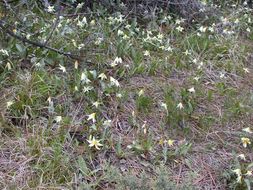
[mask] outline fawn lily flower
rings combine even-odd
[[[64,66],[60,65],[59,64],[60,68],[59,69],[63,71],[61,72],[66,72],[66,68]]]
[[[83,82],[87,84],[91,82],[88,78],[86,74],[83,72],[81,75],[81,81],[85,81]]]
[[[251,143],[249,138],[243,137],[242,136],[241,140],[243,144],[244,145],[242,146],[246,148],[248,144],[249,146]]]
[[[236,170],[232,170],[237,176],[237,182],[240,183],[241,183],[242,178],[242,174],[240,169],[234,169]]]
[[[62,121],[62,116],[56,116],[55,119],[56,122],[58,123]]]
[[[180,110],[184,108],[183,104],[180,102],[177,106],[177,108],[181,109]]]
[[[244,72],[246,73],[250,73],[249,69],[247,68],[243,68]]]
[[[98,79],[99,77],[102,81],[103,80],[107,79],[107,77],[104,73],[100,73],[102,74],[99,74]]]
[[[112,122],[112,120],[106,120],[103,122],[103,126],[108,127],[110,127]]]
[[[252,171],[250,171],[248,170],[245,175],[250,176],[252,176]]]
[[[194,87],[191,88],[187,90],[191,93],[195,93],[195,91]]]
[[[48,12],[51,13],[55,11],[54,8],[54,6],[48,6],[47,9]]]
[[[144,51],[144,56],[150,56],[150,52],[147,50]]]
[[[78,61],[75,61],[74,66],[75,69],[78,69],[78,65],[79,65]]]
[[[174,144],[175,140],[173,140],[169,139],[167,142],[170,147],[172,147]]]
[[[247,127],[247,128],[242,129],[242,131],[252,134],[253,132],[250,128],[251,127]]]
[[[238,157],[239,158],[245,161],[246,161],[246,159],[245,154],[239,154]]]
[[[15,103],[13,101],[9,101],[5,104],[7,104],[7,108],[8,108]]]
[[[89,144],[89,147],[94,147],[98,150],[100,150],[99,146],[104,146],[99,142],[102,140],[97,140],[93,135],[93,138],[90,134],[89,139],[90,140],[87,140]]]
[[[91,120],[93,121],[93,123],[97,120],[95,118],[96,114],[97,113],[93,113],[87,116],[89,117],[87,119],[88,121]]]
[[[101,103],[97,101],[92,104],[92,105],[96,107],[97,108]]]
[[[138,92],[138,96],[140,96],[144,95],[144,90],[142,89]]]
[[[179,30],[177,31],[181,32],[185,29],[183,27],[179,26],[175,28],[177,29],[175,30]]]
[[[83,91],[84,93],[88,92],[94,88],[91,86],[85,86],[83,87]]]
[[[111,86],[112,85],[113,85],[117,87],[121,86],[120,85],[118,81],[119,80],[114,79],[116,78],[110,77]]]

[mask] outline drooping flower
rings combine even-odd
[[[250,139],[245,137],[242,137],[241,140],[243,144],[243,146],[246,148],[248,144],[249,146],[251,143]]]
[[[177,108],[181,109],[180,110],[184,108],[183,104],[180,102],[177,106]]]
[[[110,77],[110,81],[112,86],[114,86],[119,87],[120,85],[118,81],[119,80],[114,79],[116,78]]]
[[[93,113],[89,115],[88,116],[87,120],[90,121],[88,120],[92,120],[93,123],[95,123],[96,119],[95,120],[96,113]]]
[[[237,182],[240,183],[241,183],[242,178],[242,174],[241,169],[234,169],[236,170],[232,170],[237,176]]]
[[[59,66],[60,68],[59,69],[63,72],[65,73],[66,72],[66,68],[64,66],[60,65]]]
[[[99,74],[98,79],[99,77],[102,81],[103,80],[107,79],[107,77],[104,73],[100,73],[102,74]]]
[[[247,128],[242,129],[242,131],[252,134],[253,132],[250,128],[251,127],[247,127]]]

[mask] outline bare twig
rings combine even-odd
[[[25,43],[32,44],[30,45],[36,46],[42,48],[44,48],[57,53],[63,55],[72,59],[79,60],[81,60],[81,56],[76,54],[73,54],[69,52],[65,52],[60,50],[46,45],[39,42],[35,42],[28,39],[24,37],[18,35],[13,32],[7,28],[5,28],[2,20],[0,20],[0,28],[7,34]]]

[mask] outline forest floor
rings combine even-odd
[[[74,52],[80,56],[80,60],[73,59],[44,48],[38,48],[1,33],[3,43],[0,52],[0,183],[0,189],[141,189],[246,189],[253,185],[253,146],[252,142],[253,124],[253,23],[252,11],[248,9],[231,7],[220,19],[198,23],[189,26],[184,19],[163,15],[155,18],[144,26],[119,14],[86,17],[80,16],[76,18],[61,17],[52,35],[48,41],[48,45],[66,52]],[[12,24],[14,34],[24,36],[33,41],[46,40],[57,17],[45,11],[43,19],[39,13],[24,9],[19,14],[22,24]],[[20,29],[28,23],[30,27],[28,33]]]

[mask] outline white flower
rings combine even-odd
[[[197,76],[197,77],[192,78],[196,81],[199,81],[200,77]]]
[[[248,170],[245,175],[250,176],[252,176],[252,171],[250,171]]]
[[[90,86],[85,86],[83,87],[83,91],[84,93],[88,92],[94,88]]]
[[[250,73],[249,69],[247,68],[243,68],[244,72],[246,73]]]
[[[250,30],[252,29],[248,28],[245,30],[250,33],[252,31]]]
[[[138,96],[140,96],[144,95],[144,90],[142,89],[138,92]]]
[[[118,98],[122,98],[123,97],[121,93],[117,93],[116,96]]]
[[[92,105],[96,107],[97,108],[101,103],[97,101],[92,104]]]
[[[252,134],[253,132],[250,128],[251,127],[248,127],[241,130],[244,130],[242,131]]]
[[[110,64],[112,68],[113,67],[114,67],[118,65],[118,63],[122,63],[122,58],[118,57],[116,57],[114,61]]]
[[[59,66],[60,68],[59,69],[63,71],[61,72],[66,72],[66,68],[60,64]]]
[[[78,87],[76,85],[74,88],[75,91],[78,91]]]
[[[206,32],[207,28],[208,27],[203,27],[202,25],[199,29],[199,31],[203,33]]]
[[[78,69],[78,65],[79,65],[78,61],[75,61],[74,66],[75,69]]]
[[[183,53],[186,55],[190,55],[191,53],[187,50]]]
[[[93,113],[89,115],[88,116],[87,120],[90,121],[88,120],[92,120],[93,124],[96,120],[95,118],[96,114],[97,113]]]
[[[77,7],[75,8],[77,9],[81,9],[84,4],[85,3],[78,3]]]
[[[4,55],[9,56],[9,54],[7,50],[1,49],[0,52],[1,53]]]
[[[11,63],[9,62],[7,62],[6,66],[8,70],[11,70]]]
[[[112,86],[114,86],[119,87],[120,85],[118,81],[119,80],[114,79],[116,78],[110,77],[110,81]]]
[[[100,78],[102,80],[108,79],[107,78],[107,76],[103,73],[102,73],[97,77]]]
[[[118,30],[117,35],[119,36],[123,36],[124,34],[125,33],[121,30]]]
[[[88,78],[86,74],[83,72],[82,71],[81,77],[81,81],[82,81],[87,84],[91,82]]]
[[[180,110],[184,108],[183,104],[180,102],[177,106],[177,108],[181,109]]]
[[[15,103],[13,101],[9,101],[5,104],[8,104],[6,105],[7,107],[8,108]]]
[[[191,88],[187,90],[191,93],[195,93],[195,91],[194,87]]]
[[[93,147],[93,145],[96,149],[100,150],[99,146],[104,146],[99,142],[102,140],[98,140],[94,138],[96,137],[92,137],[90,134],[89,139],[90,140],[87,140],[89,144],[89,147]]]
[[[112,122],[111,120],[106,120],[103,122],[103,126],[108,127],[110,127]]]
[[[234,169],[236,170],[232,170],[237,176],[237,182],[240,183],[241,183],[242,177],[241,169]]]
[[[161,107],[163,107],[166,111],[167,109],[167,104],[165,103],[161,103]]]
[[[91,20],[90,25],[93,26],[97,23],[96,22],[95,20]]]
[[[47,9],[48,12],[51,13],[55,11],[54,8],[54,6],[48,6]]]
[[[179,30],[177,31],[181,32],[185,29],[183,27],[179,26],[175,28],[177,29],[175,30]]]
[[[150,52],[147,50],[144,51],[144,56],[150,56]]]
[[[245,161],[246,161],[246,159],[245,154],[239,154],[238,157],[239,158]]]
[[[56,116],[55,119],[56,122],[58,123],[62,121],[62,116]]]

